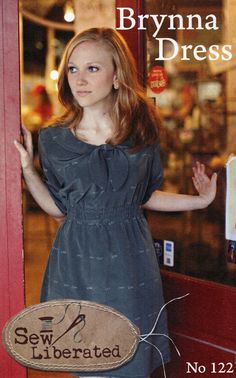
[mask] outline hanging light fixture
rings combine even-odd
[[[71,1],[67,1],[65,4],[64,9],[64,17],[65,21],[69,23],[74,21],[75,19],[75,15],[72,3]]]
[[[50,78],[55,81],[56,80],[58,79],[58,75],[59,75],[57,70],[52,70],[50,73]]]

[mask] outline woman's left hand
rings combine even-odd
[[[208,206],[214,199],[216,195],[216,190],[217,174],[213,173],[212,177],[210,179],[207,175],[205,171],[205,165],[200,163],[201,162],[197,162],[195,167],[193,167],[193,171],[194,175],[192,178],[195,187],[198,192],[200,198],[202,199],[204,207]]]

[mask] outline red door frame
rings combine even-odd
[[[221,373],[214,373],[213,370],[219,369],[224,365],[216,365],[224,363],[226,368],[231,366],[226,364],[231,362],[234,370],[234,376],[236,374],[236,288],[231,287],[162,270],[163,285],[166,302],[172,299],[189,293],[190,295],[184,299],[170,304],[167,309],[170,334],[180,350],[182,357],[179,358],[173,348],[172,358],[172,362],[167,365],[167,378],[174,378],[188,376],[187,371],[187,362],[193,363],[194,368],[196,368],[195,361],[197,364],[197,369],[206,369],[205,373],[200,371],[191,374],[205,377],[225,375]],[[119,30],[126,40],[132,51],[135,57],[139,73],[143,76],[145,63],[144,50],[144,32],[137,30],[137,23],[133,29],[123,31]],[[137,16],[144,13],[144,1],[140,0],[116,0],[116,7],[131,7],[134,11],[134,17],[137,21]],[[153,374],[153,378],[162,378],[162,369],[159,368],[157,372]],[[117,10],[117,25],[120,25]],[[131,23],[128,21],[127,26]]]
[[[125,30],[119,30],[120,22],[119,15],[119,11],[116,9],[116,26],[128,44],[136,61],[137,71],[140,76],[140,82],[142,83],[144,82],[143,77],[144,73],[145,51],[145,46],[143,38],[144,35],[142,31],[137,30],[137,25],[138,21],[137,17],[139,14],[143,14],[144,5],[144,1],[138,0],[116,0],[116,8],[121,7],[126,8],[131,8],[134,10],[134,14],[133,18],[135,19],[136,25],[134,28]],[[130,21],[124,20],[124,23],[127,28],[130,27]]]
[[[181,358],[173,351],[172,356],[172,361],[167,368],[167,377],[172,378],[188,376],[187,371],[187,362],[194,363],[205,366],[207,372],[193,375],[206,377],[217,376],[235,376],[236,372],[236,297],[236,288],[171,272],[162,271],[162,275],[165,298],[166,302],[173,298],[189,293],[189,296],[168,306],[168,318],[170,334],[180,350]],[[229,367],[231,363],[234,370],[234,374],[213,373],[214,364],[215,362],[215,369],[219,369],[222,363]],[[153,378],[158,376],[154,374]]]
[[[19,136],[20,114],[19,46],[18,35],[18,21],[19,17],[17,0],[0,0],[0,80],[1,84],[0,91],[0,196],[0,212],[1,216],[0,237],[1,242],[0,251],[1,270],[0,313],[0,332],[8,319],[19,311],[24,307],[23,261],[22,250],[23,250],[22,235],[22,206],[21,183],[21,172],[18,154],[12,141]],[[10,378],[14,377],[21,378],[26,378],[26,369],[23,368],[9,357],[0,342],[1,377]]]

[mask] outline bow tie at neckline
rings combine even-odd
[[[112,187],[114,191],[118,190],[123,186],[126,181],[128,176],[129,168],[128,160],[123,148],[119,146],[113,146],[108,144],[99,146],[92,151],[89,157],[89,171],[92,179],[94,183],[100,187],[101,189],[105,189],[109,183]]]

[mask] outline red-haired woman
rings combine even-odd
[[[162,170],[159,151],[159,132],[160,122],[154,107],[148,100],[139,85],[134,67],[133,58],[123,38],[114,29],[98,28],[87,30],[75,36],[67,47],[61,64],[58,86],[60,100],[65,107],[65,112],[53,126],[41,130],[39,140],[40,155],[46,183],[41,181],[33,166],[31,139],[30,133],[24,129],[24,148],[19,142],[15,142],[21,156],[24,178],[32,194],[42,209],[54,217],[63,219],[51,252],[44,279],[41,296],[42,301],[64,298],[95,301],[112,307],[123,313],[140,328],[141,335],[149,333],[164,303],[159,269],[149,229],[142,209],[162,211],[179,211],[203,208],[209,205],[215,197],[216,187],[216,173],[209,179],[205,173],[204,166],[198,163],[194,170],[193,182],[199,194],[195,196],[165,193],[159,190],[162,180]],[[169,349],[166,322],[166,313],[162,311],[154,332],[162,335],[149,337],[147,341],[155,345],[159,352],[147,343],[141,342],[137,352],[132,360],[119,368],[100,373],[101,376],[144,378],[148,377],[154,369],[169,360]],[[97,376],[98,372],[86,375]]]

